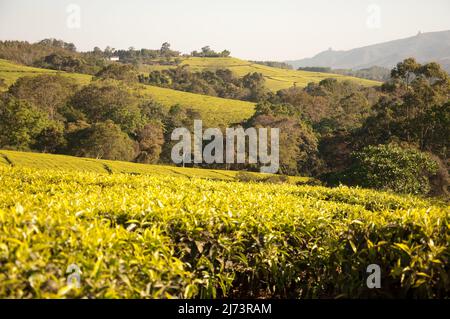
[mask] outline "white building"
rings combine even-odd
[[[119,56],[113,56],[108,59],[111,61],[119,61],[120,60]]]

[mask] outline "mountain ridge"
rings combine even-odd
[[[340,50],[336,51],[332,50],[322,51],[313,57],[297,60],[284,61],[295,68],[302,67],[330,67],[336,69],[351,69],[356,70],[376,66],[391,68],[404,59],[410,57],[416,58],[418,62],[422,63],[434,61],[439,63],[450,73],[450,30],[443,31],[420,33],[414,36],[370,45],[349,50]]]

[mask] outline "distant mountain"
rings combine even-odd
[[[311,58],[291,61],[285,61],[296,69],[299,67],[329,67],[335,69],[361,69],[376,66],[391,68],[404,59],[409,57],[413,57],[421,63],[433,61],[440,63],[450,73],[450,30],[446,31],[424,33],[420,33],[415,36],[354,49],[346,51],[336,51],[330,50],[322,52]]]

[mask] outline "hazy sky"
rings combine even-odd
[[[0,40],[25,40],[33,42],[45,38],[52,37],[75,43],[79,50],[91,50],[94,46],[126,49],[132,46],[136,48],[158,48],[165,40],[171,43],[173,48],[187,53],[209,44],[215,50],[229,49],[233,56],[248,59],[282,60],[308,57],[331,47],[337,51],[415,35],[419,30],[423,32],[450,30],[450,0],[271,0],[123,0],[0,0]]]

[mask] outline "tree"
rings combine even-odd
[[[293,117],[300,118],[301,114],[298,109],[295,108],[292,104],[286,103],[272,103],[268,101],[264,101],[257,104],[255,108],[255,115],[261,115],[280,116],[284,116],[288,117],[293,118]]]
[[[223,50],[220,54],[221,57],[229,57],[231,53],[231,52],[227,50]]]
[[[102,56],[103,55],[103,51],[97,46],[95,46],[93,50],[93,54],[98,56]]]
[[[57,75],[40,75],[33,77],[28,76],[19,78],[9,89],[8,92],[16,98],[29,101],[41,110],[48,114],[49,119],[54,120],[63,120],[62,115],[58,112],[64,108],[74,93],[79,87],[73,79]]]
[[[152,123],[147,123],[143,128],[138,131],[137,136],[137,141],[139,145],[139,153],[136,158],[136,162],[143,163],[157,163],[159,159],[160,155],[162,151],[162,146],[164,142],[163,127],[161,123],[156,121],[150,122]]]
[[[40,133],[36,135],[35,140],[31,148],[44,153],[57,153],[62,151],[65,147],[67,142],[64,136],[64,128],[62,124],[58,122],[51,122],[48,126],[43,129]]]
[[[56,53],[53,53],[41,59],[43,60],[36,63],[36,65],[40,67],[53,69],[61,71],[73,72],[77,72],[81,71],[86,63],[85,61],[78,57]]]
[[[171,47],[170,43],[166,42],[164,42],[161,47],[160,52],[161,55],[163,56],[170,52],[170,45]]]
[[[319,123],[323,119],[332,114],[332,111],[330,106],[329,99],[325,96],[317,96],[309,94],[306,90],[298,87],[291,87],[291,88],[278,91],[275,97],[270,99],[273,104],[288,104],[292,105],[292,109],[295,114],[302,117],[302,119],[313,125]]]
[[[76,48],[74,44],[65,42],[62,40],[60,40],[52,38],[47,38],[49,39],[44,39],[38,42],[37,44],[44,46],[60,48],[69,50],[70,51],[75,52],[76,50]]]
[[[264,98],[265,95],[267,91],[264,85],[265,84],[265,80],[264,76],[260,73],[259,73],[253,72],[255,73],[250,73],[244,76],[242,80],[243,84],[243,87],[249,90],[249,93],[246,99],[250,101],[259,101]]]
[[[395,144],[389,144],[385,145],[371,146],[366,147],[361,151],[353,154],[353,164],[346,174],[349,178],[345,181],[353,185],[358,185],[363,187],[394,191],[394,192],[420,194],[427,194],[431,191],[430,182],[430,178],[436,174],[438,170],[438,164],[428,155],[412,148],[403,148]]]
[[[397,64],[397,66],[392,69],[391,73],[391,77],[394,79],[400,80],[407,87],[408,87],[412,80],[416,77],[416,72],[421,68],[420,64],[418,64],[414,58],[409,58]]]
[[[354,136],[349,132],[345,130],[338,130],[333,132],[333,134],[327,134],[321,137],[318,148],[319,150],[320,156],[324,163],[324,173],[328,174],[340,172],[348,168],[351,164],[351,155],[356,149],[354,143]],[[323,176],[325,180],[328,177]]]
[[[171,156],[172,146],[178,142],[171,140],[171,134],[176,128],[180,128],[184,127],[193,132],[193,124],[196,119],[201,120],[201,115],[193,109],[184,107],[178,104],[171,107],[163,123],[164,127],[164,143],[163,148],[161,153],[161,157],[164,162],[172,162]]]
[[[114,63],[107,66],[102,69],[95,75],[97,79],[109,79],[120,80],[128,83],[137,82],[138,80],[138,75],[134,67],[129,64],[124,64]]]
[[[49,125],[49,121],[47,115],[29,102],[24,100],[20,100],[10,95],[6,95],[0,98],[0,147],[11,147],[20,150],[28,150],[35,141],[37,136]]]
[[[450,101],[441,105],[435,105],[428,109],[425,114],[416,119],[415,123],[416,127],[422,128],[423,132],[421,145],[424,149],[435,152],[436,155],[445,160],[449,159],[450,145]]]
[[[191,56],[196,57],[228,57],[231,53],[231,52],[227,50],[223,50],[222,52],[216,52],[209,47],[211,46],[205,46],[201,48],[201,52],[196,51],[192,51]]]
[[[280,148],[279,153],[280,169],[280,173],[290,175],[298,175],[309,176],[316,175],[320,169],[321,163],[318,156],[318,141],[311,128],[304,122],[285,116],[279,116],[260,113],[254,116],[246,123],[245,127],[253,127],[280,128],[279,142]]]
[[[82,111],[91,123],[102,122],[110,120],[119,125],[124,132],[131,134],[135,132],[143,123],[137,99],[131,94],[127,88],[113,81],[103,81],[101,82],[95,82],[85,87],[75,94],[71,101],[73,107]]]
[[[225,98],[248,100],[254,98],[263,98],[267,92],[264,87],[264,79],[251,78],[250,74],[245,83],[249,88],[245,87],[243,79],[235,77],[231,71],[227,69],[210,70],[206,70],[199,72],[193,72],[185,65],[180,67],[158,71],[158,70],[150,72],[148,76],[143,75],[139,75],[138,79],[142,83],[171,88],[177,90],[185,91],[204,95],[217,96]],[[262,83],[257,84],[256,81],[261,81]]]
[[[72,153],[77,156],[88,157],[100,159],[117,160],[121,160],[128,161],[134,158],[135,151],[133,141],[129,138],[127,134],[121,131],[120,127],[109,120],[105,122],[98,122],[87,128],[77,132],[78,138],[77,145],[73,145],[71,152]]]
[[[158,103],[153,100],[147,100],[139,105],[140,111],[144,119],[144,122],[158,121],[162,123],[163,123],[166,118],[167,114],[167,112],[164,106]]]
[[[201,49],[203,56],[207,57],[211,52],[212,51],[210,47],[211,46],[205,46],[201,48]]]
[[[444,160],[448,157],[448,142],[444,140],[449,138],[438,129],[444,128],[448,120],[450,93],[450,78],[437,64],[433,63],[422,65],[416,63],[414,59],[407,59],[392,70],[392,80],[382,86],[383,95],[373,107],[374,114],[366,120],[359,134],[363,143],[368,144],[379,144],[388,142],[392,140],[400,140],[417,146],[420,150],[431,151],[442,156]]]
[[[334,129],[341,129],[350,130],[358,128],[362,125],[365,120],[371,113],[369,102],[365,96],[361,92],[356,92],[344,97],[345,98],[340,99],[339,105],[340,107],[336,113],[338,113],[332,117],[336,120],[337,127]]]

